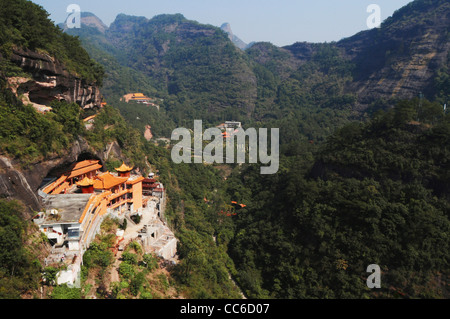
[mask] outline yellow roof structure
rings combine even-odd
[[[72,166],[72,168],[68,177],[68,179],[75,177],[94,171],[99,170],[103,166],[99,164],[99,160],[87,160],[85,161],[79,162]]]
[[[76,183],[78,186],[83,187],[93,186],[94,185],[94,181],[93,180],[88,178],[89,177],[85,177],[84,179]]]
[[[128,177],[117,177],[113,175],[109,172],[106,173],[95,177],[94,178],[94,188],[97,189],[108,190],[116,186],[124,183],[128,181]]]
[[[116,168],[114,169],[118,172],[124,173],[122,172],[129,172],[134,168],[132,167],[127,166],[124,162],[123,162],[122,166],[118,168]]]

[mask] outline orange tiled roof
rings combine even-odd
[[[88,178],[89,177],[85,177],[84,179],[79,182],[76,183],[78,186],[85,187],[94,185],[94,181],[93,180]]]
[[[52,192],[53,190],[67,179],[67,175],[63,175],[54,182],[48,186],[42,191],[47,194],[48,194]]]
[[[94,165],[99,163],[99,160],[86,160],[84,161],[78,162],[74,164],[73,165],[71,169],[72,171],[80,169],[85,167]]]
[[[87,122],[91,120],[96,118],[97,116],[98,115],[94,115],[90,116],[84,119],[84,120],[82,121]]]
[[[128,179],[127,177],[117,177],[108,172],[107,173],[94,177],[94,187],[95,189],[99,189],[108,190],[118,185],[125,183]]]
[[[65,191],[68,187],[69,189],[69,184],[68,182],[64,182],[64,183],[57,187],[52,193],[52,195],[58,195]]]
[[[98,164],[99,161],[92,161],[88,160],[90,161],[85,161],[77,163],[72,169],[69,176],[68,175],[68,179],[82,175],[92,171],[98,170],[98,169],[102,168],[102,165]]]
[[[114,169],[118,172],[129,172],[134,168],[132,167],[127,166],[124,162],[123,162],[122,166],[118,168],[116,168]]]

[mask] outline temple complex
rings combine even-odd
[[[44,204],[44,210],[36,215],[33,220],[53,245],[52,252],[45,263],[50,264],[61,261],[60,258],[68,258],[74,261],[69,270],[64,273],[62,282],[74,283],[74,276],[78,275],[83,255],[99,231],[101,224],[106,216],[111,216],[122,221],[126,219],[132,223],[131,216],[136,215],[150,214],[160,218],[164,203],[164,196],[155,196],[151,193],[143,192],[143,183],[146,179],[139,175],[132,174],[133,168],[124,163],[114,170],[118,173],[101,172],[102,165],[96,160],[86,160],[74,164],[62,175],[42,187],[39,192]],[[167,252],[164,256],[172,255],[173,247]],[[162,189],[162,183],[154,184],[158,185]],[[158,214],[154,211],[158,208]]]

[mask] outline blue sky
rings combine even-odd
[[[410,0],[264,0],[100,0],[31,0],[43,7],[51,14],[49,18],[58,23],[63,22],[67,15],[66,10],[69,4],[78,4],[82,11],[91,12],[97,15],[108,27],[118,14],[122,13],[150,18],[156,15],[166,13],[181,13],[187,18],[201,23],[220,26],[225,22],[230,23],[234,33],[247,43],[254,41],[267,41],[279,46],[289,45],[299,41],[317,42],[336,41],[353,35],[360,31],[368,29],[366,21],[370,15],[367,11],[367,7],[371,4],[377,4],[381,9],[381,19],[384,20],[390,16],[398,9],[413,1]]]

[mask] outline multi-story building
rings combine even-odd
[[[61,256],[82,256],[98,232],[102,221],[107,214],[124,217],[128,213],[136,213],[141,211],[144,205],[142,187],[143,177],[131,174],[132,168],[124,164],[116,169],[117,175],[110,172],[100,173],[101,166],[98,161],[87,160],[75,164],[59,178],[42,188],[40,193],[43,198],[44,210],[34,217],[35,222],[53,245],[55,254],[49,258],[55,261]],[[81,258],[77,258],[80,263]]]

